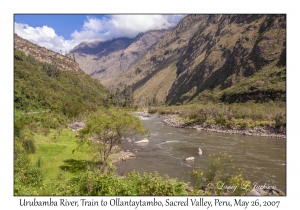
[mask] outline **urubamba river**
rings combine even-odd
[[[146,128],[151,134],[149,139],[149,143],[136,144],[132,142],[126,142],[121,146],[124,151],[129,150],[135,154],[136,158],[128,161],[117,163],[117,173],[123,175],[133,170],[135,170],[141,173],[146,172],[157,172],[161,175],[167,174],[171,177],[176,178],[181,181],[190,181],[190,177],[189,173],[194,169],[206,170],[209,156],[214,154],[219,156],[220,152],[225,153],[232,156],[232,162],[228,161],[228,172],[237,172],[238,168],[243,171],[243,177],[258,185],[274,186],[286,193],[286,139],[280,139],[264,137],[257,137],[233,134],[227,134],[203,131],[199,131],[192,129],[170,127],[163,122],[163,118],[152,117],[148,118],[140,117]],[[188,157],[194,157],[195,161],[189,162],[184,160]],[[204,154],[199,155],[198,151],[199,146]],[[133,152],[133,149],[139,149],[139,152]]]

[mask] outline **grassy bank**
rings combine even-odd
[[[86,195],[91,196],[122,196],[126,195],[135,196],[141,196],[192,195],[226,195],[231,194],[238,195],[242,195],[251,189],[251,182],[247,181],[248,186],[247,189],[234,192],[218,189],[218,183],[223,183],[230,179],[230,184],[240,185],[243,180],[241,172],[239,175],[232,171],[232,175],[229,175],[233,169],[226,168],[226,159],[218,156],[209,159],[206,171],[199,171],[193,170],[189,172],[192,184],[185,183],[171,178],[167,176],[162,176],[155,172],[141,174],[136,171],[131,172],[122,177],[118,177],[113,171],[105,173],[98,171],[97,166],[98,163],[92,158],[94,154],[89,154],[79,151],[73,152],[77,147],[77,139],[74,132],[69,129],[64,129],[58,137],[55,137],[55,132],[51,131],[48,136],[40,135],[34,135],[36,149],[34,153],[28,155],[30,162],[30,167],[41,173],[36,175],[32,178],[40,180],[36,184],[30,183],[15,186],[15,195],[39,195],[82,196]],[[211,183],[206,189],[204,184]],[[28,173],[32,176],[35,174]]]
[[[76,132],[64,128],[58,137],[53,129],[48,135],[39,134],[33,135],[34,143],[34,152],[26,154],[27,163],[21,166],[17,162],[15,173],[15,195],[77,195],[81,196],[86,195],[187,195],[185,188],[185,183],[166,177],[163,177],[156,173],[150,174],[151,173],[140,174],[134,171],[123,177],[118,177],[113,170],[105,173],[98,171],[99,162],[93,158],[95,154],[78,151],[76,149],[78,140],[75,136]],[[113,153],[109,159],[111,160],[115,157]]]
[[[86,154],[88,153],[78,151],[74,152],[74,150],[78,147],[75,135],[77,134],[69,129],[64,129],[59,136],[56,136],[55,131],[52,131],[48,136],[38,135],[38,133],[35,137],[36,152],[29,157],[33,166],[38,166],[45,175],[45,183],[50,185],[54,179],[63,177],[67,179],[71,178],[73,175],[86,170],[90,166],[94,167],[95,163],[92,158],[92,155]]]

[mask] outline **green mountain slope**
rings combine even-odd
[[[101,85],[99,81],[90,77],[80,70],[76,71],[62,71],[49,64],[41,62],[30,56],[26,56],[23,52],[15,49],[14,54],[14,106],[16,110],[49,110],[61,113],[69,117],[77,116],[79,113],[96,109],[97,107],[105,105],[107,94],[106,89]]]

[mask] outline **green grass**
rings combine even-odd
[[[32,180],[38,169],[43,175],[39,176],[42,180],[35,185],[29,184],[25,185],[15,184],[15,195],[48,195],[111,195],[186,195],[185,184],[176,180],[173,180],[168,177],[162,177],[157,174],[139,174],[134,171],[122,178],[113,173],[99,173],[95,170],[97,163],[93,159],[94,154],[78,151],[72,152],[78,147],[77,142],[76,133],[68,129],[64,129],[58,137],[56,137],[55,130],[51,130],[49,135],[38,134],[34,135],[36,150],[34,154],[29,154],[30,163],[32,168],[31,171]]]
[[[75,174],[79,173],[86,170],[89,165],[94,165],[93,156],[84,152],[79,151],[73,152],[77,147],[77,143],[76,132],[74,132],[69,129],[66,129],[62,131],[60,136],[56,137],[55,132],[52,130],[48,136],[36,135],[35,138],[36,152],[30,155],[31,164],[34,166],[40,165],[40,168],[44,175],[45,179],[45,184],[50,184],[59,177],[63,174],[64,178],[69,179]]]

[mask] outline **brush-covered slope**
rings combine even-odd
[[[25,55],[23,52],[15,49],[14,54],[14,106],[16,110],[50,110],[58,113],[62,113],[67,116],[70,117],[76,116],[84,112],[91,110],[95,110],[97,107],[105,105],[107,94],[106,88],[100,84],[98,80],[92,78],[81,70],[75,71],[61,71],[54,66],[47,63],[38,61],[34,57]]]
[[[142,104],[146,101],[165,102],[169,104],[184,103],[202,100],[208,97],[214,100],[221,100],[228,102],[254,100],[260,101],[267,100],[285,100],[286,50],[286,15],[246,15],[217,15],[189,15],[180,21],[177,27],[160,41],[137,62],[136,62],[123,74],[110,80],[110,84],[119,87],[131,85],[135,95],[135,101]]]
[[[68,55],[74,55],[76,60],[79,64],[81,69],[91,76],[100,80],[104,85],[107,80],[124,72],[135,62],[141,57],[156,43],[172,29],[165,29],[163,30],[152,30],[138,35],[134,38],[119,38],[103,42],[98,41],[92,42],[85,42],[80,44],[70,51]]]

